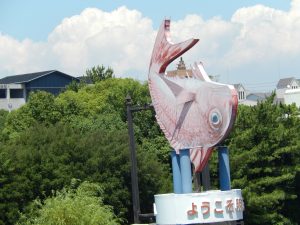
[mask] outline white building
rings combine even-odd
[[[239,102],[245,100],[246,98],[246,90],[243,85],[239,83],[240,84],[233,84],[233,85],[236,90],[238,94],[238,100]]]
[[[297,107],[299,107],[300,109],[300,88],[296,89],[290,89],[285,91],[284,95],[283,99],[284,97],[284,103],[286,104],[290,104],[295,103]]]
[[[65,89],[66,85],[70,84],[73,80],[77,82],[80,81],[76,78],[56,70],[50,70],[52,71],[47,71],[25,74],[9,76],[0,79],[0,109],[4,109],[10,111],[18,108],[25,104],[28,99],[29,93],[36,91],[46,91],[51,93],[55,95],[59,94],[61,91]]]
[[[284,78],[279,80],[276,87],[276,101],[277,103],[282,102],[280,103],[290,104],[295,103],[299,108],[300,106],[300,81],[293,77],[289,77],[291,78]],[[238,93],[238,98],[239,104],[241,104],[251,106],[257,105],[258,102],[263,101],[272,94],[270,93],[260,93],[250,92],[246,90],[242,84],[234,84],[234,86]]]
[[[282,100],[280,101],[284,102],[283,97],[284,99],[284,95],[287,90],[291,90],[300,88],[300,84],[299,84],[298,80],[293,77],[289,77],[291,78],[284,78],[279,80],[276,87],[276,93],[277,99]]]
[[[26,92],[23,84],[0,84],[0,109],[6,109],[9,111],[20,107],[25,104],[26,100]]]
[[[238,96],[238,103],[243,105],[252,106],[256,105],[257,103],[257,99],[255,98],[248,98],[249,94],[249,92],[245,89],[243,85],[239,83],[240,84],[233,84],[233,85],[237,92]]]
[[[290,104],[295,103],[299,108],[300,102],[300,93],[299,95],[300,89],[300,84],[299,80],[298,80],[293,77],[289,77],[291,78],[284,78],[279,80],[277,85],[276,88],[276,96],[278,101],[276,102],[281,102],[286,104]]]

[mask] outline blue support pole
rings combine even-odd
[[[190,154],[190,150],[188,149],[184,149],[180,150],[180,152],[179,158],[180,158],[181,175],[182,181],[181,179],[182,185],[182,193],[192,193],[192,178],[191,167]]]
[[[174,150],[172,151],[171,152],[172,169],[173,175],[173,189],[175,194],[181,194],[182,192],[182,187],[181,174],[180,167],[179,154],[178,156]]]
[[[219,168],[219,172],[220,188],[223,191],[229,190],[231,189],[230,170],[229,159],[228,148],[225,146],[222,146],[218,147]]]

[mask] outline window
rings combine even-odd
[[[240,100],[245,99],[245,95],[244,91],[239,91],[238,94],[238,99]]]
[[[23,98],[23,89],[10,89],[10,98]]]
[[[6,89],[0,89],[0,99],[6,98]]]

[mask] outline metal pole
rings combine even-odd
[[[223,191],[229,190],[231,189],[230,172],[229,158],[228,149],[226,146],[222,146],[218,147],[219,168],[219,173],[220,189]]]
[[[181,177],[182,179],[181,184],[182,182],[182,193],[192,193],[192,178],[191,167],[190,154],[190,150],[188,149],[183,149],[181,150],[180,151],[179,157],[180,159]]]
[[[131,109],[132,103],[131,98],[128,94],[126,98],[127,114],[128,129],[130,144],[130,151],[131,169],[131,173],[132,193],[133,208],[134,218],[134,223],[139,223],[140,206],[139,197],[138,177],[137,172],[137,164],[135,146],[134,136],[133,123]]]
[[[182,192],[182,184],[181,175],[180,164],[179,157],[173,149],[171,152],[172,169],[173,177],[173,189],[175,194],[181,194]]]
[[[209,163],[207,163],[205,167],[203,169],[201,173],[202,181],[202,183],[204,191],[207,191],[211,189],[210,180],[210,174]]]

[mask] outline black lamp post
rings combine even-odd
[[[147,104],[143,106],[133,106],[131,97],[128,93],[125,100],[126,100],[127,116],[128,127],[130,150],[131,172],[132,194],[133,207],[134,219],[134,223],[139,223],[140,221],[140,217],[153,217],[153,213],[149,214],[141,214],[140,208],[139,193],[138,178],[137,169],[137,165],[136,150],[134,137],[133,122],[133,117],[132,113],[145,110],[153,109],[153,105],[151,104]],[[202,174],[202,183],[205,191],[210,189],[210,184],[209,165],[206,165],[204,169],[201,174]]]
[[[154,107],[150,104],[142,106],[132,106],[132,100],[129,94],[128,96],[127,94],[126,99],[127,117],[130,148],[131,171],[132,195],[133,207],[134,219],[134,223],[138,223],[140,222],[139,217],[141,216],[148,217],[148,214],[141,214],[140,208],[139,193],[137,167],[136,150],[134,137],[133,122],[132,113],[144,110],[148,110],[153,108]]]

